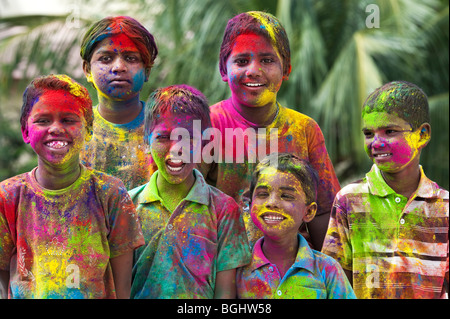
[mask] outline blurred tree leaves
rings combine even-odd
[[[96,94],[83,78],[79,47],[83,35],[90,23],[109,15],[130,15],[142,22],[155,36],[160,52],[142,95],[143,100],[157,87],[178,83],[185,83],[196,87],[203,91],[212,104],[229,96],[228,86],[221,79],[218,68],[219,48],[227,21],[237,13],[252,10],[262,10],[275,14],[285,26],[291,43],[292,71],[290,78],[283,85],[278,96],[283,105],[309,115],[319,123],[325,136],[327,147],[342,185],[363,176],[371,164],[363,150],[360,114],[362,103],[368,94],[383,83],[394,80],[406,80],[421,86],[429,97],[432,122],[432,140],[423,153],[421,162],[428,176],[447,189],[449,185],[449,120],[448,116],[449,66],[449,31],[448,0],[349,0],[341,1],[319,0],[142,0],[115,1],[71,0],[72,11],[66,16],[13,17],[0,20],[0,111],[21,107],[8,104],[11,95],[21,95],[25,86],[33,76],[50,73],[67,73],[87,86],[96,104]],[[380,28],[367,28],[366,21],[369,14],[366,9],[369,4],[376,4],[379,9]],[[21,133],[2,124],[0,131],[3,140],[13,139]],[[13,163],[20,154],[19,140],[11,144],[2,143],[0,147],[17,147],[19,154],[9,152]],[[17,174],[14,167],[5,166],[0,179]]]

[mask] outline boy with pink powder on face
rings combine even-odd
[[[25,299],[33,298],[70,299],[130,298],[132,259],[134,249],[145,243],[134,206],[123,184],[119,179],[88,168],[80,164],[79,155],[85,141],[92,137],[92,102],[86,89],[65,75],[50,75],[34,79],[24,92],[21,116],[22,133],[24,141],[32,147],[38,157],[38,166],[30,172],[0,182],[0,298]]]
[[[310,162],[319,175],[318,198],[318,210],[315,218],[307,224],[307,231],[302,231],[314,248],[320,250],[327,229],[330,210],[335,194],[340,188],[333,166],[327,152],[323,135],[317,123],[308,116],[283,106],[277,100],[277,94],[283,82],[287,80],[291,71],[289,42],[286,32],[277,18],[270,14],[257,11],[252,11],[237,15],[228,21],[220,50],[220,71],[223,81],[227,82],[231,91],[231,98],[211,106],[211,118],[213,127],[219,129],[223,138],[227,128],[239,129],[243,130],[265,128],[267,133],[267,144],[257,146],[265,149],[265,155],[272,151],[269,146],[271,129],[277,129],[278,148],[277,152],[293,154]],[[232,163],[217,160],[208,171],[208,182],[234,198],[244,208],[252,173],[257,164],[249,160],[249,149],[247,140],[244,140],[244,150],[237,149],[237,142],[232,147],[233,154],[228,154],[235,159]],[[250,244],[252,244],[263,234],[254,226],[248,213],[244,213]],[[244,162],[240,163],[236,160],[243,151],[245,155]],[[222,144],[222,153],[226,154],[228,145]]]
[[[128,190],[147,182],[154,170],[148,167],[154,167],[150,156],[143,142],[144,110],[145,103],[140,100],[140,92],[148,79],[158,51],[154,38],[146,28],[133,18],[125,16],[104,18],[92,25],[83,38],[80,54],[83,60],[83,69],[87,79],[96,88],[99,102],[94,111],[93,137],[82,152],[82,163],[89,166],[119,178],[123,181]]]

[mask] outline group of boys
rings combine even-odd
[[[23,139],[38,154],[38,166],[30,172],[7,179],[0,184],[0,296],[7,298],[387,298],[442,298],[448,289],[449,270],[448,223],[448,192],[426,177],[419,163],[421,151],[432,138],[427,97],[418,86],[404,81],[390,82],[371,93],[364,104],[362,118],[365,149],[374,166],[364,178],[341,189],[326,149],[323,135],[317,123],[309,117],[279,104],[276,95],[283,81],[288,80],[291,71],[289,41],[279,19],[268,13],[252,11],[237,15],[228,21],[220,50],[220,74],[230,87],[231,97],[210,107],[204,95],[189,85],[175,85],[155,90],[144,104],[139,94],[149,75],[158,52],[154,38],[138,21],[129,17],[108,17],[97,22],[87,31],[81,46],[84,74],[98,92],[98,105],[94,107],[86,89],[66,75],[50,75],[34,79],[24,92],[21,121]],[[277,131],[278,151],[257,162],[251,159],[248,139],[233,142],[231,158],[236,158],[243,144],[244,161],[217,161],[196,163],[193,158],[205,142],[194,137],[212,127],[224,137],[228,128],[241,130],[267,128],[267,142],[273,129]],[[180,129],[189,133],[188,146],[184,137],[173,138],[173,132]],[[231,152],[223,142],[211,154]],[[269,143],[256,145],[269,155]],[[200,127],[193,124],[200,119]]]

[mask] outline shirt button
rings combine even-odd
[[[271,265],[269,268],[270,272],[273,272],[274,270],[274,269]]]
[[[395,200],[396,203],[400,203],[401,202],[401,198],[400,197],[396,197]]]
[[[277,292],[278,296],[281,296],[282,294],[281,290],[278,290]]]
[[[167,226],[170,231],[173,227],[173,225],[172,224],[168,224],[168,226]]]
[[[403,224],[401,225],[405,224],[405,220],[403,218],[401,219],[400,220],[400,224]]]

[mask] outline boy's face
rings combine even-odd
[[[105,97],[116,100],[127,100],[138,95],[144,84],[148,79],[148,72],[145,67],[140,54],[135,44],[125,34],[119,34],[104,39],[97,44],[93,53],[90,63],[90,71],[86,62],[83,66],[84,71],[88,81],[94,84],[98,92]]]
[[[167,111],[161,115],[149,138],[150,149],[152,157],[157,166],[161,176],[167,182],[171,184],[180,184],[184,182],[188,183],[193,176],[193,170],[195,166],[193,158],[193,150],[197,148],[201,142],[196,137],[201,136],[201,132],[196,132],[192,121],[196,119],[191,116],[186,114],[177,114]],[[189,134],[183,137],[179,136],[178,132]],[[173,129],[174,138],[174,141],[170,139]]]
[[[76,98],[67,92],[62,90],[49,90],[44,93],[34,105],[29,115],[26,128],[22,128],[22,134],[25,142],[29,143],[38,156],[40,161],[53,164],[62,164],[70,162],[74,162],[78,165],[80,151],[88,135],[86,128],[86,122],[79,103]]]
[[[261,171],[252,196],[251,213],[252,220],[259,229],[261,229],[265,236],[278,239],[286,238],[290,236],[296,236],[299,228],[303,222],[309,222],[314,218],[317,208],[316,202],[306,206],[306,197],[300,182],[292,173],[279,171],[271,166]]]
[[[409,123],[395,115],[384,112],[373,112],[363,115],[363,129],[365,144],[365,150],[371,160],[383,171],[391,173],[395,173],[411,166],[416,166],[419,164],[420,150],[425,146],[429,139],[428,130],[425,137],[421,132],[421,128],[413,132]]]
[[[227,74],[221,78],[226,82],[228,82],[234,101],[243,105],[250,107],[260,107],[275,103],[277,94],[285,77],[283,77],[283,71],[282,60],[278,51],[271,43],[270,41],[263,36],[251,33],[240,35],[237,37],[227,61]]]

